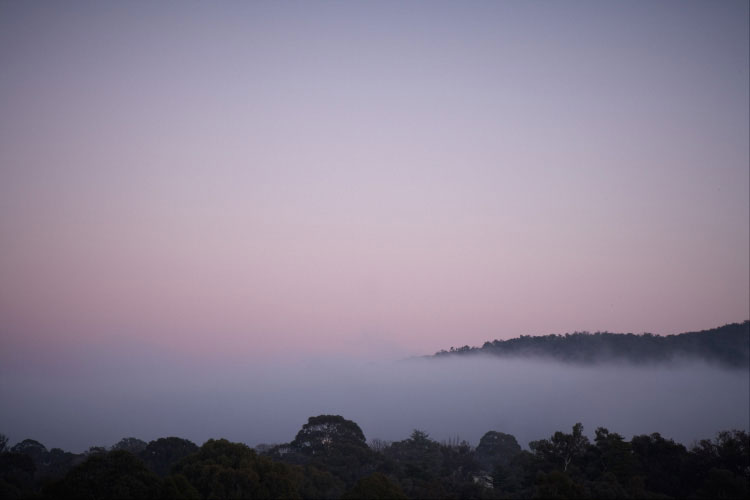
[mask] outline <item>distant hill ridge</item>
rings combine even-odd
[[[750,320],[742,323],[734,323],[707,330],[664,336],[645,333],[640,335],[603,332],[576,332],[571,334],[536,336],[523,335],[514,339],[488,341],[481,347],[465,346],[437,352],[433,357],[461,356],[482,354],[503,357],[528,357],[543,358],[579,364],[593,364],[611,361],[624,361],[641,364],[660,363],[684,359],[696,359],[733,368],[750,369]]]

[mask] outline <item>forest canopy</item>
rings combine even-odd
[[[750,492],[750,436],[743,430],[720,431],[714,438],[695,442],[689,449],[657,433],[633,436],[631,440],[600,426],[591,440],[580,424],[529,443],[524,450],[512,435],[494,430],[486,432],[476,448],[458,439],[438,443],[422,430],[415,429],[407,439],[391,442],[373,440],[368,444],[359,425],[339,415],[321,415],[310,418],[290,443],[252,447],[222,439],[210,439],[201,446],[177,437],[161,438],[148,443],[129,436],[109,447],[92,447],[84,454],[74,454],[58,449],[47,450],[43,444],[28,438],[9,448],[6,436],[0,435],[0,497],[8,499],[33,498],[95,498],[99,499],[158,498],[280,498],[303,499],[332,498],[471,498],[482,499],[521,498],[715,498],[745,498]]]
[[[699,360],[727,367],[742,369],[750,369],[750,320],[742,323],[734,323],[707,330],[664,336],[645,333],[640,335],[603,332],[577,332],[560,335],[529,336],[525,335],[507,340],[497,340],[485,342],[482,347],[471,347],[467,346],[440,351],[434,355],[438,357],[482,354],[500,357],[533,357],[551,359],[568,363],[589,364],[616,361],[621,361],[639,364],[663,363],[684,360]]]

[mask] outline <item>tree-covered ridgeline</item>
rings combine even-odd
[[[451,347],[448,351],[443,350],[433,355],[437,357],[481,354],[502,357],[521,357],[551,359],[568,363],[591,364],[613,361],[621,361],[639,364],[651,364],[685,360],[700,360],[710,363],[737,369],[750,369],[750,320],[742,323],[734,323],[708,330],[663,336],[646,333],[638,335],[603,332],[578,332],[559,335],[530,336],[525,335],[507,340],[486,341],[482,347]]]
[[[28,438],[9,448],[7,438],[0,434],[0,498],[82,498],[105,499],[151,498],[200,499],[227,498],[273,498],[296,499],[456,498],[479,499],[526,498],[746,498],[750,491],[750,437],[745,430],[720,431],[713,439],[701,440],[688,448],[656,433],[626,438],[603,427],[597,428],[591,441],[579,422],[569,432],[557,431],[551,436],[530,442],[528,451],[523,449],[512,435],[497,431],[488,431],[475,448],[458,439],[439,443],[422,430],[414,430],[408,438],[393,442],[374,439],[368,444],[359,425],[336,414],[310,417],[290,443],[275,445],[260,445],[255,449],[223,439],[210,439],[201,446],[175,436],[147,442],[128,437],[109,447],[92,447],[84,454],[74,454],[58,449],[47,450],[43,444]]]

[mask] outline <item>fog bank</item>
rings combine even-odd
[[[582,422],[589,437],[599,425],[627,436],[656,432],[688,445],[697,439],[713,437],[717,431],[733,428],[748,430],[750,382],[747,370],[727,370],[698,363],[675,364],[668,367],[619,365],[573,366],[552,362],[476,357],[449,359],[416,359],[400,361],[360,361],[348,359],[313,359],[302,361],[204,362],[133,355],[128,358],[92,358],[76,360],[74,368],[39,371],[16,369],[0,377],[0,431],[10,437],[11,444],[30,437],[52,447],[80,452],[93,445],[108,446],[129,435],[146,440],[175,435],[201,443],[210,438],[223,437],[248,444],[289,442],[310,415],[339,414],[358,423],[368,439],[402,440],[418,427],[438,440],[459,437],[475,445],[486,431],[495,430],[513,434],[525,448],[530,440],[547,437],[556,430],[569,431],[575,422]]]

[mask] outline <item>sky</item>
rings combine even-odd
[[[4,2],[0,3],[0,357],[5,367],[57,363],[68,371],[79,354],[137,357],[145,351],[205,359],[265,359],[312,356],[406,356],[518,336],[589,330],[670,334],[709,328],[750,318],[749,6],[747,1],[695,2]]]

